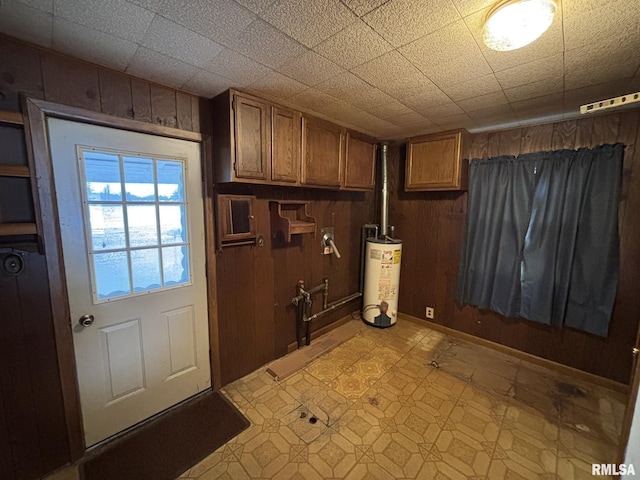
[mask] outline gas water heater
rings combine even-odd
[[[381,206],[381,217],[380,232],[375,227],[376,235],[365,239],[362,267],[364,271],[362,318],[368,324],[383,328],[393,326],[397,320],[399,287],[402,247],[402,241],[389,237],[388,212],[388,184],[387,161],[388,144],[383,142],[380,146],[381,180],[382,185]],[[363,227],[363,238],[367,229]]]

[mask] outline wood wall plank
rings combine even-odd
[[[537,125],[526,127],[523,130],[521,153],[527,153],[543,151],[548,151],[552,149],[553,129],[553,124],[544,124],[542,125]]]
[[[521,151],[522,129],[512,129],[499,132],[499,150],[501,155],[518,155]]]
[[[574,149],[576,144],[577,120],[572,120],[568,121],[553,123],[553,134],[551,147],[553,150],[568,149]]]
[[[623,167],[623,178],[621,190],[621,200],[619,214],[619,221],[620,235],[623,236],[624,221],[633,168],[637,155],[638,157],[637,141],[638,129],[640,118],[640,110],[634,110],[621,114],[620,127],[618,133],[617,141],[625,145],[625,153]]]
[[[97,67],[92,65],[74,60],[67,57],[51,53],[43,53],[41,58],[45,100],[99,112],[101,108],[100,101],[100,92]]]
[[[146,122],[152,122],[151,100],[150,85],[148,82],[135,78],[131,78],[131,90],[133,110],[133,118],[136,120]]]
[[[191,131],[193,130],[192,117],[192,106],[191,95],[181,92],[176,92],[175,96],[176,98],[176,125],[179,129]]]
[[[100,68],[98,72],[100,85],[100,90],[101,112],[107,114],[125,118],[133,118],[134,111],[133,106],[131,86],[131,77],[108,69]]]
[[[177,127],[177,117],[176,96],[176,92],[170,89],[152,84],[150,87],[151,97],[151,105],[152,121],[157,124],[170,127]]]
[[[0,36],[0,109],[12,111],[20,111],[20,91],[31,97],[42,99],[44,95],[40,57],[39,51],[12,41]]]

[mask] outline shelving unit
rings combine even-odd
[[[311,233],[315,233],[316,227],[316,219],[307,213],[307,206],[309,202],[289,201],[270,201],[271,223],[271,227],[272,237],[276,237],[278,232],[282,232],[285,240],[287,243],[291,242],[291,236],[295,234]]]
[[[0,237],[8,237],[28,235],[38,235],[38,229],[35,222],[24,222],[18,223],[8,222],[4,223],[0,214]],[[31,172],[29,167],[21,165],[7,164],[0,157],[0,177],[31,178]],[[12,126],[20,128],[24,126],[23,115],[19,112],[13,112],[0,110],[0,124]]]

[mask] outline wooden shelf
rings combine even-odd
[[[307,233],[315,233],[316,226],[316,222],[315,218],[308,215],[306,209],[309,202],[289,201],[270,201],[271,221],[271,225],[272,237],[276,237],[278,232],[282,232],[287,243],[291,242],[291,235]]]
[[[35,223],[0,223],[0,236],[7,236],[22,235],[37,234],[37,228]]]
[[[4,165],[0,164],[0,177],[23,177],[30,178],[30,172],[28,167],[24,166]]]
[[[20,125],[24,125],[22,113],[18,112],[12,112],[8,111],[0,110],[0,123],[4,123]]]

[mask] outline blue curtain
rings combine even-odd
[[[456,288],[456,301],[495,311],[505,316],[522,318],[560,327],[568,326],[606,337],[617,287],[619,263],[618,208],[624,148],[624,144],[616,144],[587,149],[553,151],[470,161],[470,178],[467,219]]]

